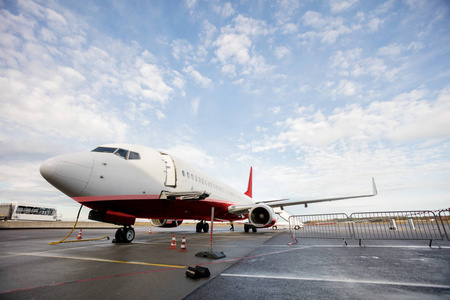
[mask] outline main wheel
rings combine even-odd
[[[115,242],[118,243],[120,243],[124,241],[122,240],[124,228],[120,228],[118,229],[117,230],[115,234]]]
[[[135,236],[135,232],[133,228],[131,227],[127,227],[129,228],[124,228],[122,237],[122,241],[126,243],[130,243],[134,240]]]
[[[207,233],[209,230],[209,224],[205,222],[203,225],[203,232]]]
[[[199,221],[196,225],[196,232],[198,233],[202,232],[202,223],[200,222]]]
[[[249,225],[248,224],[244,224],[244,229],[245,233],[248,233],[249,231]]]

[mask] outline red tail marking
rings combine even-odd
[[[248,187],[247,192],[246,190],[245,195],[250,196],[248,197],[252,198],[252,168],[251,166],[250,173]]]

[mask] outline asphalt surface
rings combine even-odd
[[[152,234],[148,234],[148,227],[136,227],[136,238],[132,244],[114,244],[107,240],[67,243],[50,246],[49,242],[60,240],[67,234],[68,230],[0,230],[0,299],[90,299],[94,298],[123,299],[304,299],[450,299],[450,242],[438,241],[430,248],[427,241],[364,241],[361,248],[355,240],[347,241],[347,247],[342,240],[324,239],[300,239],[299,244],[288,246],[291,241],[288,231],[260,230],[256,233],[244,233],[242,228],[236,226],[236,232],[230,232],[227,227],[215,226],[213,251],[224,251],[226,257],[218,260],[194,256],[197,252],[209,250],[209,234],[196,234],[193,226],[188,225],[172,229],[152,228]],[[186,276],[187,266],[201,265],[210,269],[211,277],[192,279]],[[114,236],[114,229],[85,229],[82,234],[83,239],[96,238],[106,235]],[[179,252],[182,234],[186,237],[187,252]],[[169,250],[173,233],[176,234],[177,250]],[[76,230],[69,239],[74,240],[78,234]]]

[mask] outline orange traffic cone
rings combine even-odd
[[[187,252],[186,242],[185,237],[185,235],[183,235],[182,240],[181,247],[179,251],[182,252]]]
[[[80,230],[76,239],[78,239],[76,240],[82,239],[82,229],[80,229]]]
[[[173,235],[170,248],[168,249],[177,249],[176,244],[175,234],[173,234]]]
[[[148,234],[151,234],[152,233],[151,228],[150,226]]]

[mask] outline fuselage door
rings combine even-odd
[[[175,187],[176,185],[176,170],[175,165],[172,159],[169,155],[162,153],[161,154],[166,166],[166,175],[165,184],[166,186]]]

